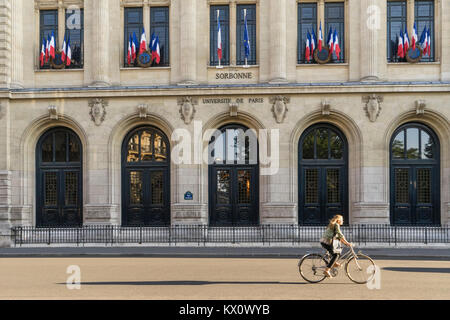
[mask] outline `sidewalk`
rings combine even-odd
[[[62,247],[18,248],[0,248],[0,258],[31,257],[161,257],[214,258],[298,258],[309,252],[321,252],[321,248],[259,247],[180,247]],[[357,253],[359,250],[375,259],[407,259],[439,260],[450,261],[450,247],[445,248],[356,248]]]

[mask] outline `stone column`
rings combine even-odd
[[[11,37],[11,48],[13,53],[15,53],[11,55],[11,81],[10,88],[23,88],[23,0],[14,0],[11,4],[11,16],[12,20]]]
[[[441,81],[450,81],[450,34],[448,31],[450,27],[450,1],[440,1],[440,7],[438,11],[440,14],[441,28],[438,32],[436,25],[436,35],[440,35],[442,39],[441,44],[442,48],[440,57],[438,56],[437,49],[436,52],[436,58],[438,59],[440,58],[441,64]],[[450,203],[449,205],[449,216],[450,214]],[[436,40],[434,41],[438,44]],[[450,218],[449,223],[450,225]]]
[[[8,86],[10,82],[11,76],[10,68],[11,62],[11,17],[11,0],[0,0],[0,14],[1,18],[0,29],[0,87],[4,88]]]
[[[109,16],[109,0],[96,0],[91,2],[93,31],[92,36],[92,63],[92,80],[93,78],[92,86],[106,87],[110,85],[109,72],[109,45],[110,41],[109,36],[110,31]]]
[[[197,68],[197,33],[196,22],[197,18],[196,11],[197,6],[196,4],[196,0],[179,0],[179,21],[180,25],[179,36],[179,59],[181,75],[180,76],[180,85],[192,85],[196,84],[197,76],[196,78]]]
[[[10,137],[9,132],[10,128],[9,113],[9,101],[2,101],[0,104],[0,153],[2,156],[0,159],[0,247],[10,246],[10,237],[9,237],[11,226],[10,218],[11,204],[11,177],[9,156],[10,152],[9,151]]]
[[[379,0],[361,0],[361,11],[360,15],[361,19],[360,24],[361,28],[360,33],[361,37],[360,42],[361,81],[379,81],[378,67],[380,60],[385,55],[380,55],[378,43],[381,32],[381,5]]]
[[[235,66],[236,64],[236,38],[237,20],[236,22],[237,16],[237,8],[236,1],[232,0],[230,4],[229,18],[230,38],[230,65]]]
[[[286,7],[286,0],[271,0],[270,3],[270,45],[270,83],[285,83],[287,76],[286,70],[287,56],[287,29],[286,25],[287,21]]]
[[[149,41],[151,40],[150,23],[150,6],[148,0],[146,0],[144,1],[143,12],[143,21],[146,34],[147,45],[150,46]]]

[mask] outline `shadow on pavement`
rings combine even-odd
[[[432,273],[450,273],[450,268],[430,268],[410,267],[386,267],[382,269],[385,270],[389,271],[406,272],[413,272]]]

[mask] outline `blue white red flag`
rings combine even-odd
[[[45,39],[43,39],[43,40],[40,56],[40,65],[42,68],[45,62],[45,56],[46,54],[45,52],[46,48],[45,50],[46,45],[45,43]]]
[[[249,58],[251,49],[250,44],[249,36],[248,32],[247,17],[247,11],[248,10],[244,9],[244,25],[245,23],[244,30],[244,42],[245,54],[245,58],[247,59]]]
[[[50,39],[50,35],[48,35],[47,38],[45,52],[45,61],[46,63],[49,61],[50,53],[49,55]]]
[[[405,26],[405,32],[403,36],[404,51],[405,55],[406,55],[410,47],[410,43],[408,34],[407,29]]]
[[[72,62],[72,52],[71,48],[70,37],[68,38],[67,47],[66,64],[66,66],[70,66]]]
[[[145,32],[145,28],[143,28],[143,31],[141,35],[140,44],[139,54],[143,54],[142,53],[147,50],[147,45]]]
[[[431,55],[431,31],[432,30],[428,29],[428,33],[426,34],[428,34],[427,45],[427,52],[430,57]]]
[[[159,36],[156,36],[154,43],[153,41],[152,53],[151,57],[152,55],[151,61],[155,60],[156,64],[159,64],[160,62],[160,45]]]
[[[404,58],[404,52],[403,41],[403,37],[401,33],[400,36],[398,38],[398,43],[397,56],[401,58]]]
[[[221,33],[220,16],[220,12],[221,11],[217,10],[217,20],[218,26],[217,43],[217,57],[218,55],[219,65],[222,58],[222,40]]]
[[[330,53],[333,53],[334,47],[334,37],[331,26],[330,25],[330,29],[329,31],[327,43],[329,50]]]
[[[413,31],[411,41],[411,47],[414,48],[416,47],[416,43],[418,43],[418,37],[416,23],[414,23]]]
[[[61,59],[64,63],[65,62],[66,56],[66,49],[67,51],[66,46],[67,46],[66,41],[66,37],[64,37],[64,39],[61,52]]]
[[[311,35],[308,29],[307,35],[305,47],[305,58],[309,63],[311,56]]]
[[[313,27],[312,31],[311,40],[311,55],[313,55],[317,45],[317,38]]]
[[[55,50],[56,52],[55,45],[55,40],[54,33],[52,30],[52,35],[51,35],[49,51],[50,56],[54,59],[55,57]]]
[[[127,52],[127,59],[128,65],[131,65],[132,59],[132,47],[131,42],[132,44],[132,37],[130,33],[129,38]]]
[[[426,55],[427,55],[428,51],[428,32],[426,27],[425,27],[422,33],[420,40],[420,45],[423,51],[423,54]]]
[[[320,21],[320,25],[318,39],[318,47],[319,53],[322,49],[323,45],[323,39],[322,26]]]
[[[132,61],[135,61],[137,54],[138,42],[136,34],[133,31],[133,37],[131,47],[132,57]]]
[[[335,28],[334,35],[334,51],[338,60],[340,59],[340,55],[341,49],[339,44],[339,40],[337,31]]]

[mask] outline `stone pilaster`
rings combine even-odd
[[[179,21],[180,25],[179,36],[179,50],[180,76],[180,85],[191,85],[196,84],[197,80],[197,26],[196,22],[197,18],[197,0],[179,0]]]
[[[287,7],[286,0],[271,0],[270,3],[270,65],[270,82],[273,83],[287,82],[286,62],[287,54]]]
[[[360,19],[361,17],[360,25],[361,27],[360,34],[364,35],[364,39],[360,38],[361,81],[375,81],[379,80],[378,66],[380,61],[385,55],[380,55],[378,41],[381,34],[381,9],[379,0],[361,0],[361,10]]]
[[[11,27],[12,23],[11,16],[11,0],[0,0],[0,87],[8,87],[10,83],[11,77],[11,73],[10,69],[11,63]]]
[[[450,46],[447,44],[450,44],[450,34],[448,31],[450,27],[450,1],[439,1],[441,7],[438,11],[440,15],[441,27],[439,31],[437,25],[435,28],[436,35],[439,34],[442,39],[440,45],[442,48],[440,57],[436,50],[436,54],[436,58],[440,58],[441,66],[441,81],[450,81]],[[437,50],[438,48],[437,36],[435,39],[436,45]]]
[[[11,4],[12,27],[11,32],[11,44],[12,52],[15,52],[11,56],[11,81],[10,88],[22,88],[23,86],[23,22],[23,0],[14,0]]]
[[[92,72],[92,86],[97,86],[104,87],[110,85],[109,72],[109,68],[110,60],[109,62],[110,26],[109,16],[110,0],[97,0],[88,2],[92,11],[92,21],[93,28],[91,36],[92,38],[92,66],[91,64]]]

